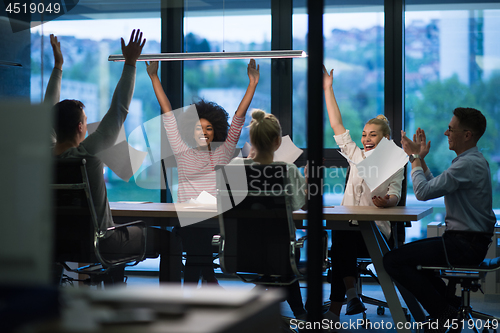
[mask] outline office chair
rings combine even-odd
[[[107,281],[108,273],[114,269],[121,268],[126,265],[135,265],[144,259],[146,246],[146,229],[144,221],[137,221],[116,225],[111,228],[121,228],[133,225],[138,225],[143,227],[144,247],[141,253],[134,255],[103,255],[100,250],[100,243],[107,230],[101,230],[95,210],[92,198],[85,164],[86,159],[55,159],[55,167],[54,182],[52,186],[53,191],[55,227],[55,243],[54,250],[55,262],[69,272],[88,275],[89,279],[83,281],[90,285],[100,285],[102,281]],[[67,262],[89,263],[83,267],[71,268]],[[62,283],[62,268],[59,272],[58,282]]]
[[[477,333],[481,328],[483,333],[487,333],[490,328],[492,332],[496,332],[500,318],[487,314],[473,310],[470,303],[470,292],[476,292],[479,290],[484,293],[481,289],[481,282],[487,273],[500,269],[500,257],[484,259],[480,265],[476,266],[462,266],[456,267],[450,264],[446,251],[445,252],[447,265],[443,266],[416,266],[420,270],[434,270],[438,276],[448,280],[446,292],[448,296],[453,297],[456,295],[456,289],[457,285],[461,285],[461,303],[459,307],[458,318],[458,322],[461,328],[472,329]],[[479,325],[478,321],[473,319],[483,320],[486,323]]]
[[[237,277],[244,282],[269,287],[290,285],[303,276],[303,272],[298,266],[298,260],[297,249],[302,248],[307,236],[296,239],[294,220],[292,216],[291,196],[286,191],[287,167],[285,163],[269,165],[229,165],[216,167],[217,177],[217,202],[219,214],[220,235],[213,236],[213,245],[218,246],[220,266],[223,273]],[[292,319],[284,316],[282,320],[281,331],[294,332],[290,324]],[[328,265],[327,250],[327,239],[325,231],[324,244],[324,271]]]
[[[229,165],[217,167],[217,200],[219,215],[220,235],[214,236],[213,245],[219,246],[219,255],[220,265],[223,272],[235,276],[247,283],[270,285],[287,285],[292,283],[302,276],[297,266],[295,253],[297,248],[303,247],[303,239],[296,240],[295,233],[295,228],[292,217],[291,198],[285,191],[286,164],[272,165]]]

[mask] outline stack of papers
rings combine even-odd
[[[188,203],[196,205],[216,205],[217,203],[217,198],[205,191],[202,191],[199,196],[195,199],[192,198],[186,202]],[[185,208],[189,208],[191,207],[187,207]]]
[[[367,154],[367,157],[360,162],[356,163],[349,159],[346,155],[341,152],[339,153],[358,168],[358,173],[365,181],[370,190],[374,190],[407,164],[409,158],[407,154],[391,140],[389,140],[384,137],[379,143],[376,148],[371,151]]]

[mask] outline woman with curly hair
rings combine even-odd
[[[250,59],[247,69],[249,84],[246,91],[235,113],[230,126],[228,124],[228,113],[216,103],[202,100],[195,104],[196,110],[185,112],[182,116],[182,121],[177,124],[171,105],[161,85],[158,75],[158,62],[146,63],[148,75],[150,76],[155,93],[160,105],[164,124],[168,138],[177,162],[178,178],[178,202],[184,202],[197,197],[203,190],[216,196],[216,179],[215,166],[219,164],[227,164],[233,156],[245,119],[246,113],[251,102],[260,77],[259,68],[254,59]],[[212,236],[218,230],[208,230],[204,228],[183,227],[180,232],[183,237],[183,246],[188,256],[184,270],[184,282],[191,282],[198,283],[200,275],[208,282],[217,283],[213,270],[211,240]]]

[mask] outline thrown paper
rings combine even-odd
[[[274,162],[281,162],[294,163],[303,152],[303,150],[297,147],[292,141],[288,134],[282,137],[282,142],[279,148],[275,151],[274,156]],[[243,147],[242,152],[243,156],[248,156],[251,149],[251,145],[246,141]]]
[[[242,149],[241,148],[241,153],[244,158],[248,157],[251,151],[251,145],[247,142],[245,142],[245,143]]]
[[[408,161],[408,157],[406,153],[391,140],[389,140],[384,137],[365,159],[358,163],[355,163],[345,155],[341,153],[346,159],[357,167],[359,176],[363,178],[372,192],[374,190],[392,176],[400,169],[405,166]]]
[[[279,161],[291,163],[294,163],[303,152],[303,150],[299,149],[292,141],[288,134],[282,138],[282,142],[279,148],[275,151],[274,156],[274,161]]]
[[[125,131],[122,125],[117,140],[113,146],[96,154],[96,156],[118,176],[123,180],[127,182],[141,166],[148,152],[138,151],[127,143]],[[93,133],[101,122],[95,122],[87,125],[89,135]]]

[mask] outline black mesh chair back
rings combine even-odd
[[[97,220],[89,188],[84,159],[57,159],[55,162],[55,169],[53,189],[54,198],[55,234],[55,258],[57,262],[65,261],[74,262],[82,262],[86,263],[99,262],[95,252],[96,230],[98,230]]]
[[[295,230],[292,217],[291,197],[287,190],[287,164],[274,164],[272,165],[235,165],[217,166],[217,173],[218,204],[220,229],[219,256],[222,269],[224,273],[236,275],[246,282],[270,284],[288,284],[294,282],[300,275],[295,260],[295,248],[302,246],[296,241]],[[247,273],[256,274],[257,278],[251,279]]]
[[[92,199],[87,173],[85,159],[54,159],[54,180],[52,185],[53,195],[53,214],[55,221],[54,232],[55,236],[54,249],[54,261],[61,264],[68,271],[89,275],[104,274],[110,269],[120,266],[136,264],[145,258],[146,230],[144,221],[136,221],[110,227],[115,229],[132,225],[142,226],[144,241],[144,248],[141,253],[125,255],[119,254],[103,255],[99,249],[100,242],[107,230],[101,230]],[[86,267],[70,268],[66,262],[87,263]]]

